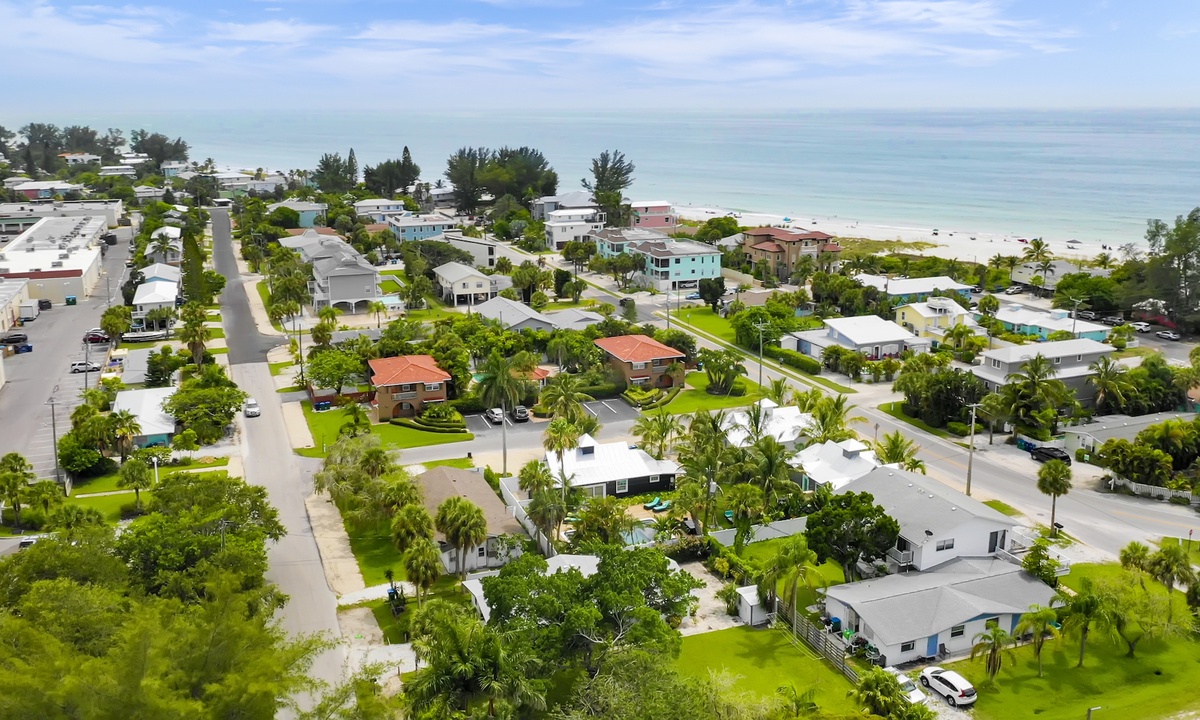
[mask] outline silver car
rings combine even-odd
[[[244,408],[244,416],[248,418],[260,416],[261,412],[259,404],[252,397],[246,401]]]
[[[895,675],[900,686],[909,702],[913,704],[921,704],[926,702],[926,696],[917,685],[917,684],[895,667],[887,667],[883,669],[889,673]]]

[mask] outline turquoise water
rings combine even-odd
[[[322,152],[355,150],[361,165],[397,156],[407,144],[429,180],[440,177],[447,155],[462,145],[531,145],[541,149],[560,174],[560,190],[577,189],[594,156],[606,148],[620,148],[638,166],[630,196],[795,216],[839,216],[874,224],[957,227],[964,230],[1123,242],[1140,240],[1148,218],[1172,218],[1200,204],[1200,111],[1097,111],[825,112],[753,115],[678,113],[573,114],[569,113],[336,114],[291,112],[77,117],[95,126],[149,127],[192,142],[194,158],[248,167],[312,168]]]

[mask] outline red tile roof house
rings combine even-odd
[[[370,376],[369,381],[375,391],[375,405],[378,421],[385,422],[393,418],[419,416],[428,404],[443,402],[447,399],[447,385],[451,376],[439,367],[430,355],[409,355],[369,360]]]
[[[799,229],[762,227],[743,231],[743,249],[753,263],[763,258],[769,262],[774,272],[781,278],[788,278],[800,257],[807,255],[816,257],[821,253],[836,253],[842,250],[833,236],[823,232]]]
[[[631,386],[671,387],[675,382],[666,371],[673,363],[683,361],[685,357],[683,353],[644,335],[627,335],[596,339],[594,343],[605,352],[610,365]]]

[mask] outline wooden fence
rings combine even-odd
[[[810,622],[802,613],[794,613],[789,605],[781,600],[776,600],[776,619],[779,625],[790,631],[792,635],[818,653],[853,684],[857,685],[859,677],[856,668],[849,663],[846,656],[846,647],[836,636],[823,627]]]

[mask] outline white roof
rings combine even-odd
[[[1063,331],[1081,333],[1098,332],[1107,332],[1110,328],[1100,324],[1071,318],[1065,310],[1049,313],[1015,304],[1005,304],[1000,307],[995,314],[996,318],[1002,322],[1013,325],[1039,327],[1052,331]]]
[[[632,447],[627,442],[598,443],[592,436],[585,434],[580,439],[576,449],[564,454],[562,467],[560,469],[557,454],[546,452],[546,462],[556,480],[564,474],[573,487],[587,486],[627,479],[677,473],[679,465],[669,460],[656,460],[643,450]]]
[[[182,230],[181,228],[174,226],[167,225],[157,229],[151,234],[151,238],[166,236],[174,240],[181,238]]]
[[[828,441],[818,445],[811,445],[805,448],[794,457],[790,464],[801,469],[809,478],[818,483],[829,485],[831,490],[837,492],[848,483],[870,472],[880,466],[876,453],[860,441],[852,439],[839,442]]]
[[[523,303],[498,296],[474,307],[474,312],[486,318],[500,321],[506,328],[526,320],[534,320],[553,326],[555,321]]]
[[[151,278],[177,282],[181,281],[181,270],[177,267],[161,263],[154,263],[141,269],[141,272],[144,278],[151,279]]]
[[[98,246],[99,237],[107,228],[107,221],[103,215],[91,216],[44,217],[3,247],[3,257],[0,261],[0,268],[6,268],[4,274],[74,270],[81,274],[90,269],[99,262],[101,251]]]
[[[157,303],[175,303],[178,293],[178,285],[174,282],[163,280],[155,280],[140,284],[136,289],[133,301],[134,305]]]
[[[400,200],[376,199],[365,199],[353,203],[356,210],[394,206],[404,207],[404,202]]]
[[[865,286],[873,287],[892,296],[903,296],[919,294],[928,294],[936,290],[945,291],[953,290],[958,291],[970,291],[971,286],[962,284],[947,276],[936,276],[921,278],[891,278],[863,273],[854,277]]]
[[[35,190],[53,190],[57,189],[66,191],[82,189],[83,186],[55,180],[49,181],[31,181],[18,184],[14,189],[18,191]]]
[[[324,203],[311,202],[294,199],[290,199],[281,202],[268,205],[267,210],[271,212],[280,207],[286,207],[299,212],[313,211],[322,212],[327,209],[327,205]],[[243,176],[239,173],[234,173],[229,175]]]
[[[1105,353],[1115,351],[1112,346],[1090,339],[1083,338],[1067,340],[1037,343],[1026,345],[1017,345],[985,351],[982,355],[988,359],[995,359],[1004,363],[1012,363],[1030,360],[1037,355],[1052,359],[1058,357]]]
[[[401,215],[388,217],[388,224],[395,226],[402,227],[425,225],[443,225],[447,227],[453,227],[457,224],[455,221],[442,215]]]
[[[551,196],[546,196],[539,198],[538,202],[543,204],[551,202],[555,203],[560,207],[594,207],[595,205],[591,197],[591,193],[586,191],[573,191]]]
[[[143,436],[175,433],[175,418],[162,411],[162,403],[175,394],[176,387],[164,387],[122,391],[118,393],[113,405],[113,411],[127,410],[136,416]]]
[[[567,208],[555,210],[547,213],[547,217],[555,221],[564,222],[562,221],[580,220],[592,217],[596,212],[595,207],[584,207],[580,208]]]
[[[909,341],[914,339],[914,334],[893,321],[883,319],[876,315],[866,315],[857,317],[833,318],[824,320],[825,325],[832,329],[855,345],[864,345],[876,343]]]
[[[898,309],[910,309],[925,317],[949,316],[954,317],[962,315],[969,315],[970,311],[964,308],[953,299],[939,296],[930,298],[926,301],[907,303],[896,308]],[[969,317],[970,322],[974,325],[974,319]]]
[[[764,398],[755,403],[764,408],[766,419],[763,434],[771,436],[781,443],[790,443],[795,441],[812,427],[813,419],[810,414],[802,413],[797,406],[780,406],[771,400]],[[728,444],[735,447],[748,447],[751,443],[748,427],[749,414],[746,410],[730,412],[726,415],[723,427]]]
[[[654,200],[652,201],[632,201],[628,204],[635,208],[640,207],[652,207],[665,206],[670,207],[671,203],[667,201]]]
[[[544,314],[558,329],[566,329],[582,330],[591,325],[602,322],[604,317],[598,313],[574,308]]]
[[[448,262],[434,269],[435,274],[447,282],[451,283],[470,278],[486,278],[487,276],[477,269],[461,263],[453,262]]]

